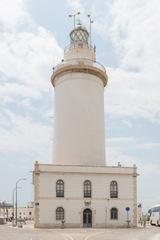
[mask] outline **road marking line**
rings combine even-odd
[[[69,240],[67,239],[71,240],[74,240],[74,238],[68,234],[61,234],[64,238],[65,236],[65,240]]]
[[[85,239],[83,240],[88,240],[90,238],[100,234],[105,233],[104,230],[103,232],[99,232],[92,234],[88,235],[90,236],[85,237]]]

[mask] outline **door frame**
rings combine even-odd
[[[88,208],[84,208],[86,209],[83,209],[83,227],[86,228],[92,228],[93,224],[93,214],[92,209]],[[84,223],[84,222],[84,215],[86,214],[87,218],[88,221],[89,216],[90,213],[91,221],[90,223],[89,224],[87,220],[86,226]],[[88,213],[84,213],[86,212],[84,211],[89,210]]]

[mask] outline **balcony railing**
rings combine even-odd
[[[68,52],[70,49],[79,48],[87,48],[94,52],[96,52],[96,46],[93,47],[93,46],[87,43],[81,42],[75,42],[70,44],[64,48],[64,54]]]
[[[56,71],[62,68],[69,66],[76,66],[82,64],[85,66],[89,66],[94,67],[104,72],[105,74],[106,72],[106,70],[104,66],[97,62],[86,58],[73,58],[75,59],[66,60],[62,62],[54,67],[54,71]]]

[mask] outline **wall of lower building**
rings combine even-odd
[[[99,200],[91,200],[91,204],[86,206],[84,202],[84,200],[53,200],[49,199],[51,200],[40,200],[39,225],[36,227],[61,227],[62,223],[61,222],[56,220],[56,208],[60,206],[64,208],[65,212],[65,227],[83,227],[83,213],[84,209],[89,208],[92,210],[92,227],[98,228],[99,227],[127,227],[127,222],[125,207],[127,206],[131,208],[130,215],[129,217],[131,222],[131,226],[133,226],[133,216],[132,201],[130,200],[117,200],[113,201]],[[110,209],[115,206],[118,210],[118,220],[111,220],[110,217]]]
[[[34,208],[32,207],[18,207],[17,210],[17,215],[18,219],[20,219],[33,220],[34,218]],[[8,218],[11,218],[13,215],[13,210],[12,208],[8,210]],[[15,215],[15,208],[14,210],[14,217]]]
[[[127,168],[124,174],[112,173],[97,173],[87,173],[81,172],[77,173],[63,172],[38,172],[34,175],[35,193],[35,200],[36,204],[35,209],[35,227],[61,227],[62,224],[61,221],[56,220],[56,207],[63,207],[65,212],[65,227],[83,227],[83,210],[86,208],[90,208],[92,211],[92,226],[96,228],[101,227],[127,227],[127,213],[125,209],[126,207],[130,208],[129,214],[130,226],[136,226],[137,222],[135,213],[136,209],[136,196],[135,191],[136,187],[134,186],[136,183],[135,179],[134,174],[127,173]],[[90,180],[92,183],[92,198],[83,198],[83,182],[86,180]],[[65,192],[64,197],[60,198],[56,198],[56,181],[59,179],[63,179],[65,186]],[[118,198],[114,199],[110,198],[110,182],[114,180],[118,182]],[[110,215],[110,211],[112,207],[116,207],[118,210],[118,220],[111,220]]]

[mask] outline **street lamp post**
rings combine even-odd
[[[12,195],[12,206],[13,204],[12,211],[12,224],[14,227],[14,218],[15,217],[14,208],[15,203],[14,199],[15,201],[14,194],[15,196],[16,186],[13,190]],[[20,187],[18,187],[16,188],[20,189]]]
[[[15,221],[16,219],[15,223],[16,227],[17,225],[17,193],[18,183],[21,181],[26,180],[26,178],[21,178],[17,180],[15,189],[16,193],[16,199],[15,204],[16,215],[15,218],[16,216]]]
[[[12,224],[14,227],[14,195],[16,188],[14,188],[12,194],[12,202],[13,206],[12,211]]]

